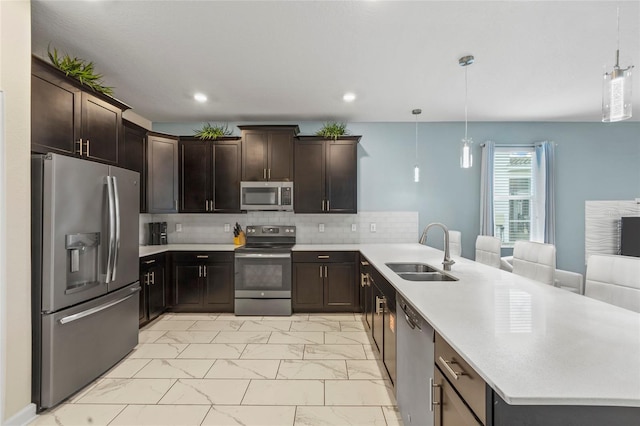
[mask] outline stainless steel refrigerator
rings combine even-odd
[[[106,371],[131,351],[138,344],[139,270],[138,239],[139,229],[139,173],[81,159],[52,154],[32,156],[32,273],[33,371],[32,398],[39,411],[54,406],[76,392]]]

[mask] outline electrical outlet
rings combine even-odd
[[[178,223],[176,223],[176,229],[175,227],[176,232],[182,232],[182,224]]]
[[[351,226],[351,230],[352,232],[356,232],[357,230],[357,226],[356,224],[352,224]]]
[[[376,232],[376,223],[370,223],[370,232]]]
[[[322,223],[320,223],[318,227],[318,231],[321,233],[323,233],[325,230],[325,225]]]
[[[224,224],[224,232],[226,233],[230,232],[230,224]]]

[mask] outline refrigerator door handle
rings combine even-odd
[[[114,261],[112,267],[112,281],[116,281],[116,275],[117,267],[119,259],[120,237],[121,222],[120,211],[120,199],[118,190],[117,179],[115,176],[111,176],[114,193],[115,227]]]
[[[110,176],[107,176],[106,179],[107,183],[108,197],[108,214],[109,228],[108,253],[106,277],[106,283],[110,283],[112,280],[112,269],[114,261],[115,228],[115,216],[114,195],[113,184]]]
[[[104,304],[81,312],[61,318],[59,321],[60,324],[66,324],[83,318],[92,315],[116,305],[125,301],[134,296],[136,292],[140,291],[141,289],[139,286],[130,290],[134,293],[128,295],[123,298],[110,302]]]

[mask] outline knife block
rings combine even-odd
[[[244,231],[240,231],[240,234],[236,237],[234,237],[234,245],[238,246],[242,246],[245,245],[246,241],[246,239]]]

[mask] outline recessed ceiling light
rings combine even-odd
[[[356,99],[356,95],[354,93],[348,92],[343,95],[343,100],[346,102],[352,102]]]
[[[194,99],[197,101],[202,103],[207,101],[207,96],[201,93],[198,93],[194,94]]]

